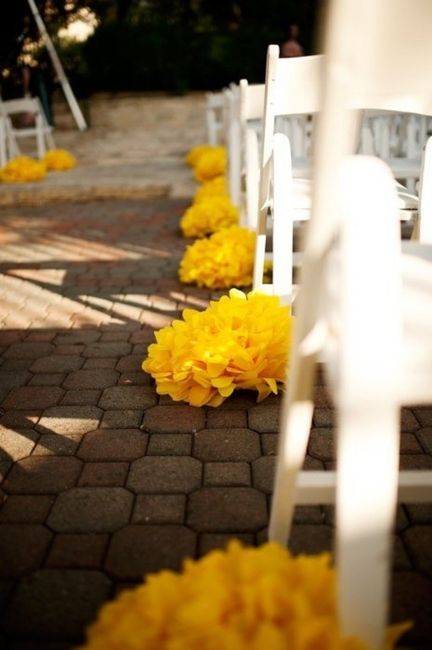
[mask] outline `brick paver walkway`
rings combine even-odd
[[[140,366],[154,328],[165,324],[185,306],[202,307],[209,297],[208,292],[181,287],[175,278],[183,243],[176,230],[184,202],[167,201],[63,204],[46,207],[3,208],[0,218],[1,235],[0,262],[0,405],[0,472],[2,476],[0,522],[0,647],[18,650],[64,650],[81,641],[84,628],[101,603],[126,586],[137,583],[144,574],[164,567],[179,568],[182,558],[224,545],[232,535],[255,544],[265,539],[278,427],[279,400],[270,398],[257,407],[252,393],[232,397],[219,409],[196,409],[158,397]],[[394,619],[416,618],[417,624],[404,645],[429,650],[432,644],[432,506],[400,507],[395,538]],[[402,415],[402,466],[407,467],[432,467],[432,409],[406,409]],[[291,545],[295,551],[313,552],[331,548],[333,517],[331,508],[298,507]],[[320,468],[333,463],[332,411],[323,386],[319,385],[307,467]]]

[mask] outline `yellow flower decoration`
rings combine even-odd
[[[36,160],[26,156],[18,156],[7,163],[0,171],[0,180],[7,183],[22,182],[29,182],[38,181],[44,179],[46,175],[46,166],[44,162]]]
[[[278,394],[278,384],[284,383],[291,341],[292,319],[289,307],[281,306],[279,297],[256,293],[245,294],[233,288],[228,295],[212,303],[204,312],[188,309],[183,310],[183,320],[175,320],[171,325],[155,332],[156,342],[148,347],[148,356],[141,367],[156,380],[156,392],[161,395],[167,394],[175,401],[183,401],[198,407],[205,405],[218,406],[237,389],[249,389],[258,391],[258,402],[272,393]]]
[[[189,150],[185,157],[185,163],[189,166],[193,168],[197,163],[199,159],[203,154],[208,152],[215,148],[211,145],[204,144],[195,146]]]
[[[67,151],[63,149],[57,149],[55,150],[51,150],[46,153],[44,157],[44,161],[46,165],[47,170],[52,171],[63,171],[71,169],[76,166],[76,160],[72,154]]]
[[[209,181],[203,183],[198,189],[195,194],[194,199],[194,204],[198,203],[203,200],[209,197],[220,196],[227,196],[227,191],[226,180],[224,176],[217,176],[217,177]]]
[[[227,159],[226,150],[224,147],[214,147],[213,149],[200,155],[195,165],[195,177],[197,181],[204,182],[224,174],[226,170]]]
[[[238,210],[231,202],[228,196],[210,196],[187,208],[180,221],[180,227],[185,237],[202,237],[227,227],[237,224],[239,216]]]
[[[182,282],[212,289],[216,289],[246,286],[250,286],[252,281],[256,233],[237,226],[233,226],[213,234],[210,238],[198,240],[188,246],[180,264],[179,277]]]
[[[338,622],[336,591],[336,572],[331,568],[328,554],[294,557],[284,548],[272,542],[257,548],[245,548],[236,541],[231,541],[226,551],[213,551],[198,561],[186,560],[181,574],[166,570],[149,576],[144,583],[135,589],[123,592],[116,600],[103,606],[96,621],[88,628],[86,644],[80,650],[344,650],[368,650],[361,641],[353,637],[343,637]],[[390,634],[386,644],[386,650],[394,648],[395,638],[404,630],[400,628]]]

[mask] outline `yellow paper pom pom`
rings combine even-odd
[[[24,182],[30,182],[39,181],[45,178],[46,174],[46,167],[44,162],[36,160],[26,156],[18,156],[6,164],[0,171],[0,180],[7,183]]]
[[[195,146],[189,150],[185,157],[185,163],[191,167],[195,167],[200,157],[205,153],[211,151],[214,147],[211,145],[205,144]]]
[[[188,246],[180,264],[179,277],[182,282],[212,289],[218,289],[236,287],[250,286],[252,282],[255,242],[256,236],[254,232],[237,226],[233,226],[213,234],[210,238],[199,240]]]
[[[278,384],[284,383],[291,340],[292,320],[289,307],[281,306],[279,297],[255,293],[245,294],[233,288],[228,295],[213,303],[203,312],[187,309],[183,311],[183,320],[175,320],[170,326],[160,329],[155,335],[157,342],[149,346],[148,357],[143,363],[143,369],[155,379],[157,392],[162,395],[167,394],[175,401],[184,401],[194,406],[218,406],[237,389],[257,390],[259,402],[272,392],[278,394]]]
[[[224,176],[219,176],[211,180],[203,183],[198,189],[195,194],[193,203],[196,204],[207,198],[217,196],[227,196],[227,189],[226,180]]]
[[[231,202],[228,196],[209,196],[188,208],[183,215],[180,222],[180,227],[185,237],[202,237],[238,223],[238,210]]]
[[[195,177],[197,181],[204,182],[225,174],[226,169],[227,159],[226,151],[224,147],[216,147],[211,150],[202,154],[198,159],[195,165]]]
[[[67,151],[63,149],[57,149],[55,150],[51,150],[46,153],[44,157],[44,161],[46,165],[47,170],[52,171],[63,171],[71,169],[76,166],[76,160],[72,154]]]
[[[198,561],[186,560],[181,574],[166,570],[149,576],[143,584],[133,590],[125,591],[113,602],[104,605],[95,623],[91,625],[87,633],[87,642],[80,650],[253,650],[366,650],[366,646],[357,638],[343,637],[339,626],[336,596],[336,574],[327,555],[293,557],[288,550],[274,543],[268,543],[257,548],[247,548],[232,540],[225,551],[217,550],[211,552]],[[388,642],[385,650],[392,650],[394,642]]]

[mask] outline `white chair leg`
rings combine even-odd
[[[299,352],[298,347],[294,345],[287,393],[283,399],[276,470],[268,536],[270,541],[274,541],[286,546],[289,537],[295,504],[295,490],[297,478],[302,467],[306,453],[313,413],[313,386],[315,367],[315,358],[310,356],[304,358]]]
[[[339,610],[344,633],[361,638],[371,650],[381,650],[388,617],[389,585],[392,532],[397,499],[398,461],[399,411],[395,404],[381,403],[378,408],[372,408],[368,402],[363,402],[359,393],[357,408],[340,407],[338,420],[337,475],[337,516],[336,525],[337,545],[336,552],[338,571]]]
[[[245,138],[245,156],[246,160],[245,165],[246,215],[246,227],[252,229],[256,229],[257,225],[258,196],[259,192],[259,146],[257,133],[251,128],[247,128]]]
[[[6,132],[4,119],[0,117],[0,166],[2,167],[6,164],[7,160],[6,149]]]
[[[400,356],[402,335],[401,315],[400,252],[397,202],[392,175],[388,167],[377,159],[359,156],[346,160],[342,174],[340,201],[342,215],[340,307],[338,381],[335,393],[338,415],[336,531],[340,613],[343,633],[360,637],[371,650],[382,649],[388,609],[391,533],[396,510],[397,496],[399,448],[399,403],[398,384],[401,366]],[[372,205],[369,200],[369,195],[375,197]],[[363,192],[367,185],[371,194]]]
[[[293,300],[293,225],[294,221],[292,165],[290,144],[287,136],[278,132],[274,137],[273,166],[273,290],[275,294],[280,296],[284,303],[291,304]]]
[[[237,206],[240,206],[241,184],[241,173],[240,150],[240,126],[238,120],[234,119],[231,122],[229,130],[229,145],[228,149],[229,163],[229,185],[230,197],[233,204]]]
[[[38,158],[41,159],[44,157],[46,150],[44,137],[43,124],[43,120],[41,115],[36,116],[36,130],[37,146]]]

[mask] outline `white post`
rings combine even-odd
[[[44,41],[56,72],[63,89],[66,98],[77,125],[80,130],[85,130],[87,127],[84,117],[73,92],[65,73],[62,65],[51,39],[47,31],[34,0],[28,0],[29,5],[39,30]]]

